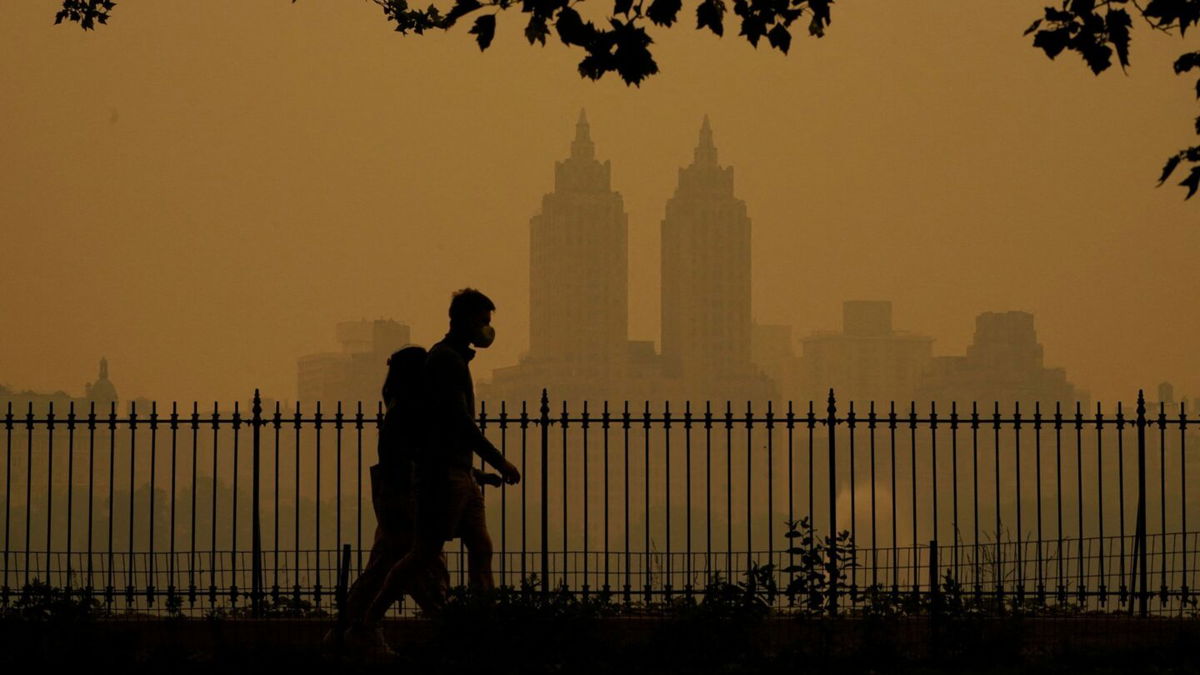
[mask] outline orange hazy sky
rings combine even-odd
[[[1194,79],[1172,74],[1173,57],[1198,45],[1135,25],[1131,70],[1094,77],[1074,54],[1050,61],[1021,34],[1045,1],[863,0],[836,4],[827,38],[796,36],[790,56],[693,30],[692,18],[672,30],[653,30],[661,73],[635,89],[610,76],[597,84],[577,77],[578,51],[526,44],[519,15],[501,16],[493,48],[481,54],[463,24],[448,34],[400,37],[370,2],[205,0],[118,3],[109,26],[90,32],[52,24],[56,0],[0,4],[0,384],[79,395],[105,354],[121,395],[185,401],[245,399],[255,387],[284,400],[294,396],[296,357],[335,348],[333,324],[344,319],[393,318],[411,323],[416,340],[428,344],[444,333],[450,291],[473,284],[496,300],[497,345],[474,362],[477,380],[515,361],[528,344],[528,222],[553,184],[553,162],[566,156],[578,111],[586,107],[599,157],[609,159],[629,216],[631,338],[658,340],[658,228],[679,167],[689,162],[702,116],[710,115],[723,162],[732,165],[753,224],[753,316],[758,322],[791,324],[797,336],[839,326],[843,299],[891,299],[896,327],[933,335],[935,354],[962,354],[980,311],[1033,311],[1047,361],[1100,400],[1127,399],[1165,379],[1190,396],[1200,395],[1199,203],[1184,203],[1182,189],[1154,187],[1166,155],[1193,141]]]

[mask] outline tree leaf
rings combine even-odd
[[[776,24],[766,35],[771,46],[779,50],[787,55],[790,45],[791,37],[790,31],[781,24]]]
[[[563,7],[559,13],[555,25],[556,30],[562,42],[567,45],[586,45],[592,36],[577,11],[570,7]]]
[[[633,0],[615,0],[613,14],[622,14],[627,16],[632,8]]]
[[[1184,200],[1189,199],[1200,189],[1200,166],[1196,166],[1191,169],[1189,176],[1179,183],[1180,186],[1185,186],[1188,188],[1188,192]]]
[[[646,15],[650,18],[652,22],[658,25],[670,26],[674,23],[682,5],[681,0],[653,0],[647,10]]]
[[[1118,59],[1123,68],[1129,67],[1129,51],[1131,20],[1127,12],[1122,9],[1115,9],[1109,11],[1106,15],[1105,21],[1108,38],[1117,52]]]
[[[530,19],[525,29],[525,36],[531,45],[536,41],[541,43],[544,46],[550,30],[547,24],[547,17],[541,15],[535,14]]]
[[[743,18],[741,25],[740,35],[744,35],[751,44],[756,47],[761,36],[765,34],[766,30],[765,23],[763,19],[756,15],[747,13]]]
[[[1027,36],[1037,30],[1040,26],[1043,20],[1044,19],[1039,18],[1032,23],[1029,28],[1024,31],[1023,35]]]
[[[708,27],[712,32],[718,36],[723,36],[723,16],[726,10],[726,6],[724,0],[703,0],[697,8],[697,29]]]
[[[1192,70],[1193,68],[1200,67],[1200,52],[1191,52],[1183,54],[1175,60],[1173,66],[1175,74],[1179,74]]]
[[[1169,158],[1163,168],[1158,184],[1160,186],[1167,180],[1176,168],[1182,159],[1182,154],[1178,154]]]
[[[488,14],[477,17],[469,33],[476,35],[476,39],[481,51],[486,50],[490,45],[493,39],[496,25],[496,18],[494,14]]]
[[[1069,32],[1064,28],[1049,30],[1041,30],[1035,36],[1033,44],[1034,48],[1041,48],[1046,54],[1052,60],[1065,49],[1069,40]]]

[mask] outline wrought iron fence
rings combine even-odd
[[[832,392],[819,413],[812,403],[735,412],[731,403],[679,409],[587,404],[552,412],[546,392],[533,411],[524,404],[479,412],[479,425],[525,476],[521,484],[485,491],[499,583],[515,587],[536,577],[540,591],[558,588],[621,602],[653,603],[699,594],[717,573],[730,580],[769,563],[781,588],[806,575],[824,576],[820,610],[852,612],[874,603],[936,599],[949,592],[976,604],[1160,613],[1190,613],[1196,604],[1196,504],[1188,499],[1189,443],[1196,445],[1197,423],[1183,409],[1148,414],[1141,394],[1129,418],[1120,404],[1112,411],[1036,407],[1031,411],[950,407],[950,413],[849,404],[841,413]],[[240,607],[259,615],[271,606],[327,608],[335,604],[338,582],[362,568],[374,525],[367,475],[383,410],[302,408],[263,410],[257,391],[245,416],[239,403],[231,410],[127,410],[17,410],[4,413],[3,573],[0,606],[37,581],[98,600],[111,611],[198,613]],[[823,538],[843,530],[853,544],[842,564],[810,555]],[[788,526],[805,517],[818,542],[802,546]],[[465,556],[460,546],[448,555],[452,576],[465,582]]]

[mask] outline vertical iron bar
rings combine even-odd
[[[94,592],[93,571],[93,535],[94,513],[94,462],[96,418],[95,404],[93,400],[89,403],[88,424],[88,487],[87,548],[86,596],[89,600]],[[7,555],[5,564],[7,572]],[[4,584],[7,586],[7,577]]]
[[[848,429],[849,447],[849,477],[850,499],[850,532],[852,540],[857,541],[857,524],[856,491],[855,483],[856,479],[856,419],[853,401],[850,401],[846,420]],[[850,600],[852,604],[857,597],[857,565],[852,565],[850,571],[851,576],[850,593]]]
[[[156,445],[157,431],[157,403],[152,401],[150,419],[151,446],[150,453],[151,457],[149,489],[148,538],[147,582],[146,589],[148,604],[153,605],[155,600],[155,500],[157,464],[157,449]]]
[[[837,422],[836,413],[836,401],[832,387],[828,394],[827,416],[826,420],[828,435],[828,471],[829,493],[830,535],[836,539],[837,535],[836,478],[836,449],[835,430]],[[838,581],[835,567],[831,556],[828,566],[827,575],[829,579],[828,604],[830,614],[836,616],[838,608]]]
[[[167,594],[169,606],[174,606],[177,586],[175,549],[176,545],[177,489],[177,467],[178,459],[177,455],[178,411],[177,402],[173,401],[170,420],[171,438],[170,514],[168,574],[168,587]]]
[[[603,518],[604,579],[603,590],[605,598],[609,597],[611,587],[610,582],[610,549],[609,545],[610,523],[610,507],[609,503],[610,487],[610,471],[609,438],[610,419],[609,404],[606,399],[603,404],[602,417],[603,457],[604,467],[603,486],[603,503],[604,507]]]
[[[4,576],[1,602],[7,607],[11,585],[10,587],[11,513],[12,501],[11,497],[12,471],[12,434],[13,424],[12,401],[8,401],[6,406],[5,425],[6,447],[5,492],[5,532],[4,555]]]
[[[643,585],[646,603],[652,600],[651,591],[652,576],[651,567],[651,535],[650,500],[650,465],[649,442],[651,416],[650,418],[649,400],[644,402],[643,423],[643,467],[644,471],[643,480],[644,488],[643,492],[644,500],[643,534],[644,570],[645,577]]]
[[[1104,560],[1105,554],[1104,532],[1103,481],[1103,466],[1102,435],[1103,417],[1101,411],[1101,405],[1097,401],[1096,424],[1096,435],[1097,497],[1098,527],[1098,540],[1099,550],[1097,558],[1098,562],[1099,584],[1099,599],[1101,606],[1106,604],[1107,589]]]
[[[582,448],[583,454],[582,463],[583,501],[583,539],[582,543],[583,561],[583,588],[584,598],[588,597],[590,589],[589,578],[589,537],[590,533],[589,510],[589,419],[588,402],[584,400],[581,420],[582,438]]]
[[[197,569],[196,558],[197,514],[196,508],[197,504],[198,443],[199,418],[197,401],[193,401],[193,411],[190,422],[192,434],[192,466],[190,480],[191,496],[188,575],[189,579],[189,606],[195,606],[197,587],[195,573]]]
[[[693,578],[694,566],[692,556],[692,459],[691,439],[692,417],[690,400],[685,402],[684,424],[685,432],[685,511],[686,531],[685,550],[686,548],[685,591],[690,598],[693,587]]]
[[[663,569],[664,577],[663,591],[667,600],[671,598],[672,586],[671,545],[671,475],[670,468],[671,448],[670,437],[671,419],[668,399],[664,403],[663,427],[664,437],[664,561]]]
[[[972,489],[973,531],[973,564],[974,588],[976,600],[980,600],[982,595],[981,570],[981,553],[979,529],[979,492],[978,469],[978,431],[980,427],[980,419],[978,411],[978,402],[972,402],[971,423],[972,467]]]
[[[342,517],[343,459],[342,436],[344,417],[341,400],[336,404],[334,425],[335,433],[335,527],[334,546],[335,554],[344,544],[342,533]]]
[[[1021,603],[1024,599],[1024,584],[1025,580],[1024,565],[1024,553],[1022,495],[1020,451],[1020,438],[1021,418],[1019,406],[1019,401],[1014,401],[1014,407],[1013,428],[1014,432],[1014,458],[1016,517],[1016,532],[1017,536],[1015,556],[1017,575],[1017,602]]]
[[[319,608],[321,599],[321,570],[320,557],[321,549],[320,545],[321,477],[321,432],[322,424],[321,401],[317,401],[314,419],[315,447],[315,467],[314,471],[315,491],[314,514],[314,556],[315,560],[313,594],[315,603]]]
[[[74,457],[75,403],[71,400],[68,411],[68,466],[67,489],[67,513],[66,544],[65,548],[66,558],[65,572],[66,576],[66,588],[69,597],[73,585],[71,556],[72,552],[73,518],[74,512],[73,495]]]
[[[1139,390],[1137,405],[1138,473],[1138,504],[1135,546],[1138,552],[1138,558],[1137,562],[1139,577],[1138,581],[1139,613],[1142,617],[1148,616],[1148,578],[1147,567],[1148,563],[1146,533],[1146,495],[1145,488],[1146,470],[1145,453],[1146,447],[1145,438],[1146,416],[1144,392]]]
[[[252,610],[255,618],[261,618],[263,589],[262,566],[261,515],[260,511],[261,503],[261,473],[260,431],[263,423],[260,391],[256,387],[252,407],[252,459],[253,463],[252,476],[252,556]]]
[[[753,520],[752,509],[752,460],[751,462],[753,444],[752,437],[752,427],[753,415],[749,401],[747,401],[746,421],[746,467],[747,471],[746,492],[746,529],[747,551],[747,571],[751,568],[753,561],[752,524]]]
[[[910,401],[909,427],[910,453],[910,478],[912,541],[912,549],[911,569],[913,594],[919,593],[920,578],[919,571],[919,551],[920,553],[917,501],[917,488],[918,484],[916,470],[917,465],[916,452],[916,441],[917,419],[915,408],[915,401]]]
[[[131,402],[128,422],[130,429],[130,455],[129,494],[128,539],[127,546],[128,552],[126,596],[127,605],[131,606],[134,601],[134,593],[136,566],[134,551],[135,496],[136,492],[135,474],[136,464],[136,413],[135,404]]]
[[[1054,419],[1055,439],[1057,523],[1057,571],[1058,579],[1057,583],[1056,596],[1059,603],[1065,602],[1066,596],[1065,576],[1063,514],[1062,491],[1062,469],[1061,452],[1062,448],[1061,437],[1062,423],[1061,402],[1056,402]]]
[[[47,465],[46,502],[47,507],[46,520],[45,574],[45,582],[48,586],[52,585],[51,570],[52,550],[53,496],[54,424],[55,418],[53,401],[49,401],[46,418],[47,438],[47,455],[48,461]]]
[[[1119,563],[1120,585],[1119,590],[1121,604],[1127,603],[1129,587],[1126,580],[1126,551],[1125,506],[1124,462],[1124,453],[1123,434],[1125,422],[1123,414],[1123,403],[1118,400],[1116,417],[1118,450],[1118,500],[1119,522],[1119,548],[1120,558]]]
[[[623,492],[623,532],[625,559],[624,563],[625,577],[623,588],[624,600],[626,604],[631,602],[632,581],[630,535],[630,486],[629,463],[629,434],[631,426],[631,415],[629,409],[629,401],[625,400],[623,406],[622,419],[623,441]]]
[[[541,501],[540,506],[541,572],[542,576],[541,583],[543,595],[549,593],[549,576],[548,503],[548,445],[549,407],[547,390],[543,388],[541,397],[539,423],[541,436],[540,453],[540,495]]]
[[[356,551],[356,568],[360,573],[363,568],[362,516],[363,512],[363,445],[362,441],[364,422],[363,406],[361,400],[356,403],[355,421],[355,452],[356,458],[355,485],[356,523],[355,527]],[[378,407],[382,401],[376,401]]]
[[[563,573],[565,582],[568,566],[569,549],[568,524],[569,518],[568,503],[568,477],[567,432],[568,418],[567,403],[563,399],[562,406],[561,422],[562,484],[562,509],[561,513],[562,525]]]
[[[996,553],[993,567],[997,607],[1002,607],[1003,598],[1002,553],[1002,531],[1000,485],[1000,464],[1001,454],[999,436],[1000,438],[1001,419],[999,409],[999,401],[994,401],[993,426],[994,464],[994,492],[996,536]]]
[[[1083,498],[1082,463],[1082,420],[1081,403],[1077,401],[1075,417],[1077,486],[1077,536],[1078,540],[1077,559],[1077,598],[1080,603],[1084,602],[1086,595],[1084,551],[1083,516],[1084,511]]]
[[[732,557],[732,438],[732,422],[733,418],[730,401],[726,400],[725,420],[726,442],[726,531],[726,564],[727,570],[732,577],[731,561]]]
[[[1043,552],[1044,531],[1043,524],[1043,502],[1041,435],[1042,419],[1039,402],[1035,402],[1034,422],[1036,501],[1037,539],[1036,558],[1037,571],[1036,582],[1036,591],[1039,605],[1044,605],[1046,600]]]
[[[892,593],[894,598],[899,594],[898,530],[897,499],[896,446],[895,437],[898,419],[894,401],[890,401],[888,418],[889,436],[891,491],[891,547],[892,569]]]
[[[877,497],[876,474],[876,432],[877,418],[875,407],[875,403],[872,399],[869,406],[868,426],[869,432],[870,468],[871,515],[871,585],[873,590],[878,591],[877,523]]]
[[[961,541],[959,521],[958,459],[957,434],[958,425],[957,402],[952,400],[950,419],[951,441],[952,477],[952,505],[953,537],[952,562],[953,576],[957,584],[960,577],[960,553]]]
[[[705,438],[706,466],[705,496],[706,500],[706,574],[713,574],[712,561],[712,451],[711,434],[712,420],[711,401],[706,401],[704,418]]]
[[[1186,503],[1186,434],[1187,420],[1184,402],[1180,400],[1180,414],[1179,418],[1180,430],[1180,467],[1179,471],[1180,485],[1181,534],[1183,539],[1181,572],[1182,576],[1181,597],[1181,606],[1188,606],[1190,598],[1187,574],[1188,570],[1188,564]]]

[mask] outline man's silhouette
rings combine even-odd
[[[472,469],[475,454],[497,470],[505,482],[515,484],[521,479],[519,472],[484,435],[475,423],[475,405],[473,383],[468,365],[476,353],[471,347],[488,348],[496,335],[490,324],[494,303],[478,290],[467,288],[454,293],[449,309],[450,329],[444,338],[430,349],[424,365],[425,408],[424,415],[426,433],[418,453],[416,473],[416,521],[412,549],[392,568],[367,613],[368,624],[376,626],[400,592],[413,590],[440,562],[444,541],[460,536],[468,551],[468,575],[471,588],[487,591],[495,587],[491,566],[493,550],[485,519],[483,495]]]

